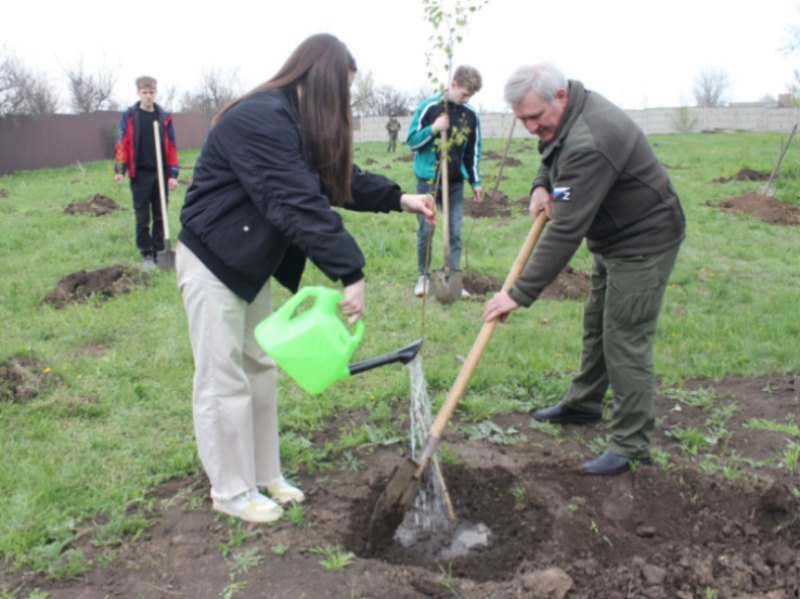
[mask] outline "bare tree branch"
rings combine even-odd
[[[79,114],[96,112],[100,110],[109,108],[113,91],[116,84],[116,76],[110,69],[104,68],[94,75],[85,72],[82,59],[76,67],[66,70],[66,75],[68,79],[70,98],[69,102],[72,110]]]
[[[723,106],[727,101],[727,96],[730,86],[727,73],[722,68],[712,68],[701,72],[695,80],[693,88],[693,94],[698,106],[703,107],[716,107]]]
[[[218,68],[202,72],[202,81],[200,87],[194,91],[185,93],[181,99],[181,111],[188,112],[216,113],[241,95],[241,86],[238,75],[238,70],[233,70],[224,75]]]
[[[0,116],[12,115],[19,116],[37,116],[56,113],[58,105],[58,97],[48,82],[42,77],[33,73],[24,67],[17,57],[3,49],[0,53]]]

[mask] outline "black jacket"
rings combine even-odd
[[[340,215],[334,210],[307,158],[297,117],[295,93],[272,89],[248,97],[227,113],[210,131],[194,170],[194,176],[181,212],[182,229],[179,239],[233,292],[249,303],[272,275],[292,292],[297,291],[307,256],[331,279],[347,285],[363,278],[364,257],[356,242],[344,228]],[[387,178],[354,169],[351,186],[353,201],[347,208],[363,211],[386,212],[400,209],[401,189]]]

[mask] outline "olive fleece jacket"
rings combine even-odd
[[[623,111],[598,94],[588,90],[578,81],[570,80],[566,107],[554,139],[548,143],[540,143],[541,165],[531,188],[544,187],[552,194],[553,217],[521,275],[509,290],[511,297],[522,306],[530,306],[569,262],[585,237],[589,251],[613,259],[661,253],[681,243],[685,235],[685,217],[678,197],[667,174],[642,131]]]

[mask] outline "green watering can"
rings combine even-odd
[[[357,321],[352,333],[338,315],[338,304],[344,299],[340,292],[328,287],[304,287],[271,315],[256,326],[254,332],[255,339],[264,351],[302,388],[311,395],[322,392],[334,382],[377,367],[396,362],[407,364],[416,356],[422,343],[421,339],[392,353],[353,364],[348,363],[363,337],[364,325],[362,321]]]

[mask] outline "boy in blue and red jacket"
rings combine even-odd
[[[135,80],[140,101],[129,107],[122,115],[115,150],[115,180],[121,184],[127,172],[129,176],[136,222],[136,244],[143,257],[143,271],[154,268],[156,255],[164,249],[164,229],[160,203],[158,169],[162,168],[167,179],[168,190],[173,191],[177,188],[179,168],[175,135],[171,115],[156,103],[157,81],[151,77],[143,76]],[[153,122],[159,122],[162,164],[158,166]],[[150,225],[152,211],[152,231]]]

